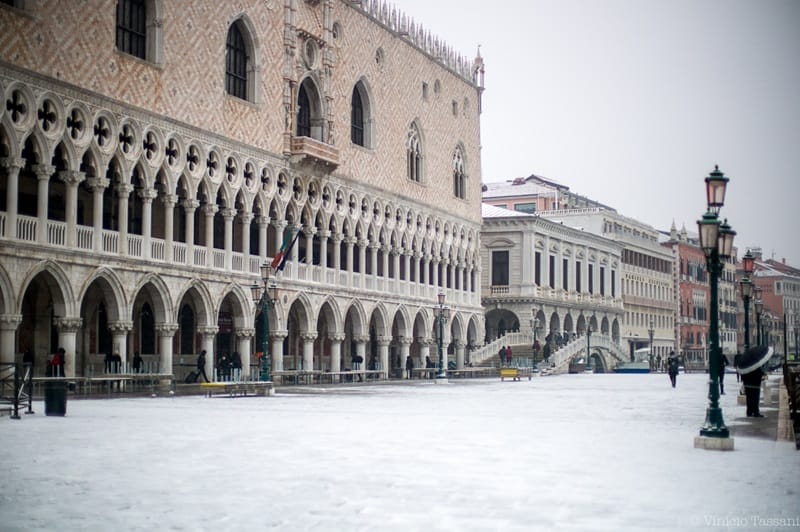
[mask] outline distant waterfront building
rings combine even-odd
[[[548,335],[570,338],[584,335],[589,325],[594,332],[608,336],[619,343],[624,318],[620,276],[622,246],[616,242],[582,230],[535,215],[484,204],[482,236],[482,302],[485,308],[487,340],[492,340],[508,332],[520,330],[530,331],[531,319],[538,320],[538,338],[543,346]]]
[[[752,277],[754,284],[762,289],[763,312],[761,317],[762,333],[762,343],[772,346],[776,353],[784,354],[784,319],[786,324],[786,345],[791,353],[797,353],[800,340],[800,323],[800,269],[788,264],[783,260],[778,261],[771,258],[764,258],[761,248],[751,248],[751,252],[755,257],[754,273]],[[757,338],[755,313],[751,311],[750,321],[753,338]],[[756,340],[750,340],[753,345]]]
[[[0,3],[0,96],[0,350],[3,362],[31,348],[42,371],[44,359],[60,345],[67,350],[66,374],[83,375],[101,366],[104,353],[117,352],[125,362],[138,350],[147,363],[180,377],[201,349],[206,350],[209,376],[219,354],[240,352],[246,374],[257,370],[256,353],[262,350],[261,314],[251,301],[250,285],[260,281],[259,268],[291,243],[286,266],[277,276],[281,294],[270,314],[269,344],[273,369],[338,371],[360,355],[388,373],[412,357],[417,365],[436,352],[434,308],[440,291],[453,311],[442,340],[454,362],[463,364],[465,346],[483,340],[483,311],[480,305],[480,111],[483,82],[483,59],[467,60],[402,13],[376,0],[207,1],[109,0],[86,3],[26,0]]]

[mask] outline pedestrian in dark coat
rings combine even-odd
[[[667,362],[668,372],[671,383],[673,388],[677,387],[676,386],[677,377],[679,365],[678,364],[678,360],[674,352],[670,352]]]
[[[718,377],[720,390],[720,394],[725,394],[724,389],[724,380],[725,370],[728,365],[727,357],[725,355],[721,355],[720,357],[719,370],[718,368],[719,373]]]
[[[744,387],[746,399],[746,413],[747,417],[765,417],[759,412],[759,407],[761,384],[764,374],[761,367],[749,373],[743,374],[741,376]]]
[[[197,369],[198,379],[201,375],[206,382],[210,382],[208,378],[205,370],[206,362],[206,350],[202,350],[199,354],[197,360]]]
[[[136,373],[140,373],[142,366],[143,359],[142,358],[139,352],[140,351],[135,351],[132,363],[133,372]]]
[[[414,364],[413,360],[411,356],[408,356],[406,360],[405,366],[406,368],[407,374],[407,378],[410,379],[412,378],[413,368],[414,370]]]
[[[502,346],[499,352],[499,358],[500,364],[501,366],[505,365],[506,361],[507,350],[506,346]]]
[[[512,347],[508,346],[506,350],[506,364],[510,366],[512,362]]]

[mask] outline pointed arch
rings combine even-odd
[[[296,137],[310,137],[323,142],[325,138],[323,101],[317,84],[311,76],[307,76],[299,85],[297,99]]]
[[[407,160],[407,178],[413,182],[422,183],[424,179],[424,167],[423,144],[423,139],[420,126],[416,120],[411,123],[408,131],[406,140]]]
[[[257,33],[253,24],[245,14],[241,14],[229,24],[226,42],[225,71],[225,81],[226,93],[237,98],[258,104],[258,94],[259,84],[258,80],[259,64]]]
[[[370,149],[374,148],[373,121],[373,102],[369,86],[365,78],[362,78],[354,85],[351,97],[351,143]]]

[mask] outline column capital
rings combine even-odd
[[[242,212],[240,213],[239,214],[239,220],[241,224],[248,225],[251,223],[254,218],[254,215],[250,212]]]
[[[82,318],[78,317],[66,317],[64,318],[55,318],[54,323],[55,327],[59,332],[70,333],[77,332],[81,327],[83,322]]]
[[[155,325],[155,329],[160,337],[173,337],[179,328],[177,324],[173,323],[161,323]]]
[[[118,183],[115,188],[116,193],[118,198],[123,199],[127,199],[130,194],[133,190],[133,186],[129,183]]]
[[[110,185],[110,180],[106,178],[100,177],[88,177],[85,181],[89,187],[93,192],[101,192]]]
[[[380,346],[388,346],[390,343],[391,345],[392,337],[386,336],[380,336],[378,337],[377,338],[377,344]]]
[[[268,216],[261,215],[256,218],[257,223],[260,225],[269,225],[270,223],[270,217]]]
[[[363,344],[369,342],[370,338],[368,335],[359,335],[353,337],[353,341],[354,341],[359,344]]]
[[[404,345],[411,345],[413,342],[413,338],[409,337],[399,337],[397,341],[401,346]]]
[[[47,164],[37,164],[32,167],[33,171],[37,176],[39,180],[48,179],[55,172],[56,168],[55,166]]]
[[[288,335],[288,331],[284,330],[278,330],[276,331],[270,331],[270,336],[271,336],[273,340],[284,340]]]
[[[59,171],[57,175],[65,184],[75,186],[83,182],[87,175],[84,172],[72,170],[67,170],[65,171]]]
[[[344,341],[346,337],[347,336],[343,333],[335,333],[331,334],[328,334],[328,339],[333,343],[340,343]]]
[[[25,166],[25,160],[20,157],[4,157],[0,162],[0,166],[9,170],[9,172],[15,169],[18,171]]]
[[[331,231],[327,230],[322,230],[317,233],[320,239],[326,239],[330,237],[331,235]]]
[[[118,320],[116,321],[109,321],[107,325],[109,330],[113,333],[127,333],[133,330],[133,322],[129,320]]]
[[[305,332],[300,334],[301,339],[305,342],[312,342],[317,339],[319,333],[315,332]]]
[[[147,188],[149,189],[144,189],[139,192],[139,196],[144,203],[150,203],[156,198],[158,194],[156,190]]]
[[[4,314],[0,316],[0,330],[11,331],[15,331],[21,323],[23,319],[23,315],[11,314]]]
[[[164,205],[168,206],[173,207],[177,204],[178,196],[175,194],[163,194],[165,195],[161,196],[161,201]]]
[[[253,328],[244,328],[240,329],[236,329],[235,334],[237,338],[251,338],[255,336],[255,329]]]
[[[205,326],[201,327],[198,327],[197,330],[199,333],[205,337],[211,336],[215,336],[217,333],[219,328],[216,326]]]
[[[234,217],[235,217],[237,213],[237,209],[228,208],[224,208],[219,211],[226,222],[227,221],[232,221]]]
[[[185,210],[189,211],[193,211],[196,210],[199,206],[200,205],[199,201],[198,201],[194,199],[187,199],[182,202],[181,201],[181,205]]]
[[[219,211],[219,207],[215,204],[207,204],[203,206],[202,210],[204,214],[208,216],[212,216],[218,212]]]

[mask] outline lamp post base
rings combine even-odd
[[[734,439],[730,437],[708,437],[703,435],[694,437],[694,448],[709,450],[734,451]]]

